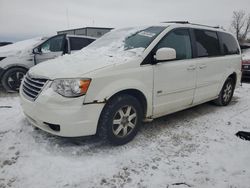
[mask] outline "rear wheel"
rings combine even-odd
[[[98,130],[98,134],[101,138],[106,139],[112,144],[116,145],[120,145],[125,144],[133,139],[137,133],[142,121],[142,109],[137,99],[132,96],[125,94],[117,96],[112,99],[106,104],[99,120]]]
[[[12,68],[6,71],[3,76],[2,79],[2,85],[7,92],[18,92],[19,90],[20,85],[23,78],[27,71],[26,69],[17,67],[18,68]]]
[[[234,91],[235,87],[235,83],[233,79],[229,77],[224,84],[218,98],[214,101],[217,105],[222,106],[226,106],[230,103],[233,96]]]

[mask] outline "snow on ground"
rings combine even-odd
[[[76,187],[127,187],[178,188],[192,187],[205,188],[250,188],[250,142],[238,138],[234,134],[240,130],[250,131],[250,84],[243,84],[244,86],[236,90],[232,103],[227,107],[218,107],[208,103],[158,119],[150,123],[145,124],[135,139],[126,145],[117,147],[111,146],[94,137],[84,138],[62,138],[50,135],[42,131],[34,129],[25,119],[20,106],[18,96],[0,93],[0,188],[10,187],[33,188],[63,187],[67,188]]]

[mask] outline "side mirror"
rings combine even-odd
[[[40,47],[37,47],[33,49],[33,53],[36,54],[41,54],[41,52],[39,48]]]
[[[161,48],[159,49],[158,49],[154,57],[156,60],[157,61],[164,61],[176,59],[176,50],[172,48]]]

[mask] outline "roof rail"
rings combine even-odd
[[[166,21],[161,23],[172,23],[185,24],[189,24],[199,26],[207,27],[219,29],[221,28],[218,26],[213,26],[205,25],[201,24],[191,23],[187,21]]]
[[[192,25],[201,26],[213,28],[219,29],[221,27],[217,26],[212,26],[200,24],[190,23]]]
[[[185,24],[189,24],[189,22],[187,21],[165,21],[161,23],[176,23]]]

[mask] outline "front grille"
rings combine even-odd
[[[33,100],[35,100],[41,91],[47,81],[47,79],[36,78],[32,78],[30,75],[26,74],[26,76],[24,78],[22,87],[22,91],[28,99]]]

